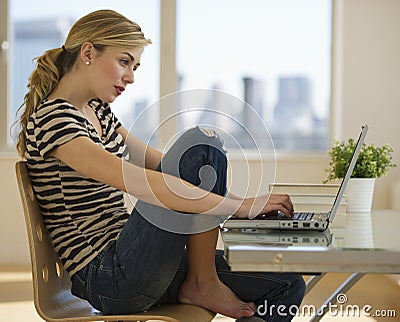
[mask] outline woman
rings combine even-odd
[[[20,121],[22,128],[19,136],[18,151],[26,159],[35,192],[55,248],[71,278],[73,294],[89,301],[93,307],[107,313],[121,314],[145,310],[154,305],[171,302],[191,303],[234,318],[258,316],[257,306],[268,304],[275,305],[300,305],[304,292],[304,282],[300,276],[293,274],[252,274],[231,272],[216,248],[218,227],[200,233],[182,234],[164,230],[146,220],[146,215],[161,216],[167,210],[183,213],[202,214],[197,216],[233,215],[252,218],[258,214],[279,210],[290,216],[294,209],[287,195],[275,195],[241,199],[226,196],[226,158],[221,142],[215,133],[197,127],[185,132],[165,155],[134,137],[124,128],[111,111],[109,106],[134,80],[134,72],[139,66],[143,48],[150,43],[137,24],[112,10],[100,10],[86,15],[73,25],[63,46],[46,52],[37,59],[37,65],[30,78]],[[217,178],[209,189],[202,187],[199,173],[204,165],[212,166]],[[123,200],[123,190],[140,199],[132,214],[128,213]],[[265,320],[273,318],[283,321],[282,315],[262,315]],[[138,205],[149,205],[151,208],[141,207],[141,214]]]

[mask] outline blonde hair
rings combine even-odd
[[[70,31],[63,46],[59,48],[52,49],[47,51],[41,56],[36,59],[36,66],[29,79],[27,87],[28,91],[24,97],[24,101],[19,110],[24,109],[19,119],[21,130],[18,137],[17,150],[20,155],[24,156],[26,149],[26,131],[29,118],[46,97],[47,98],[56,87],[62,76],[71,69],[75,62],[81,49],[81,45],[85,42],[91,42],[97,50],[103,51],[106,46],[123,47],[142,48],[152,42],[148,39],[146,39],[139,25],[120,14],[111,10],[99,10],[88,14],[75,22]]]

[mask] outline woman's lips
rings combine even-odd
[[[124,87],[118,86],[114,86],[115,90],[116,88],[117,95],[121,95],[122,93],[125,89]]]

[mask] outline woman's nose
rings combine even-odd
[[[126,73],[124,76],[124,81],[129,84],[135,83],[134,82],[134,72],[132,69],[131,71]]]

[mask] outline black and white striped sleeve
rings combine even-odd
[[[33,131],[35,138],[37,149],[40,155],[45,158],[58,147],[78,137],[89,137],[88,130],[85,121],[85,119],[81,113],[70,105],[63,103],[65,104],[56,104],[56,108],[52,108],[46,112],[46,106],[42,106],[44,112],[37,115]]]

